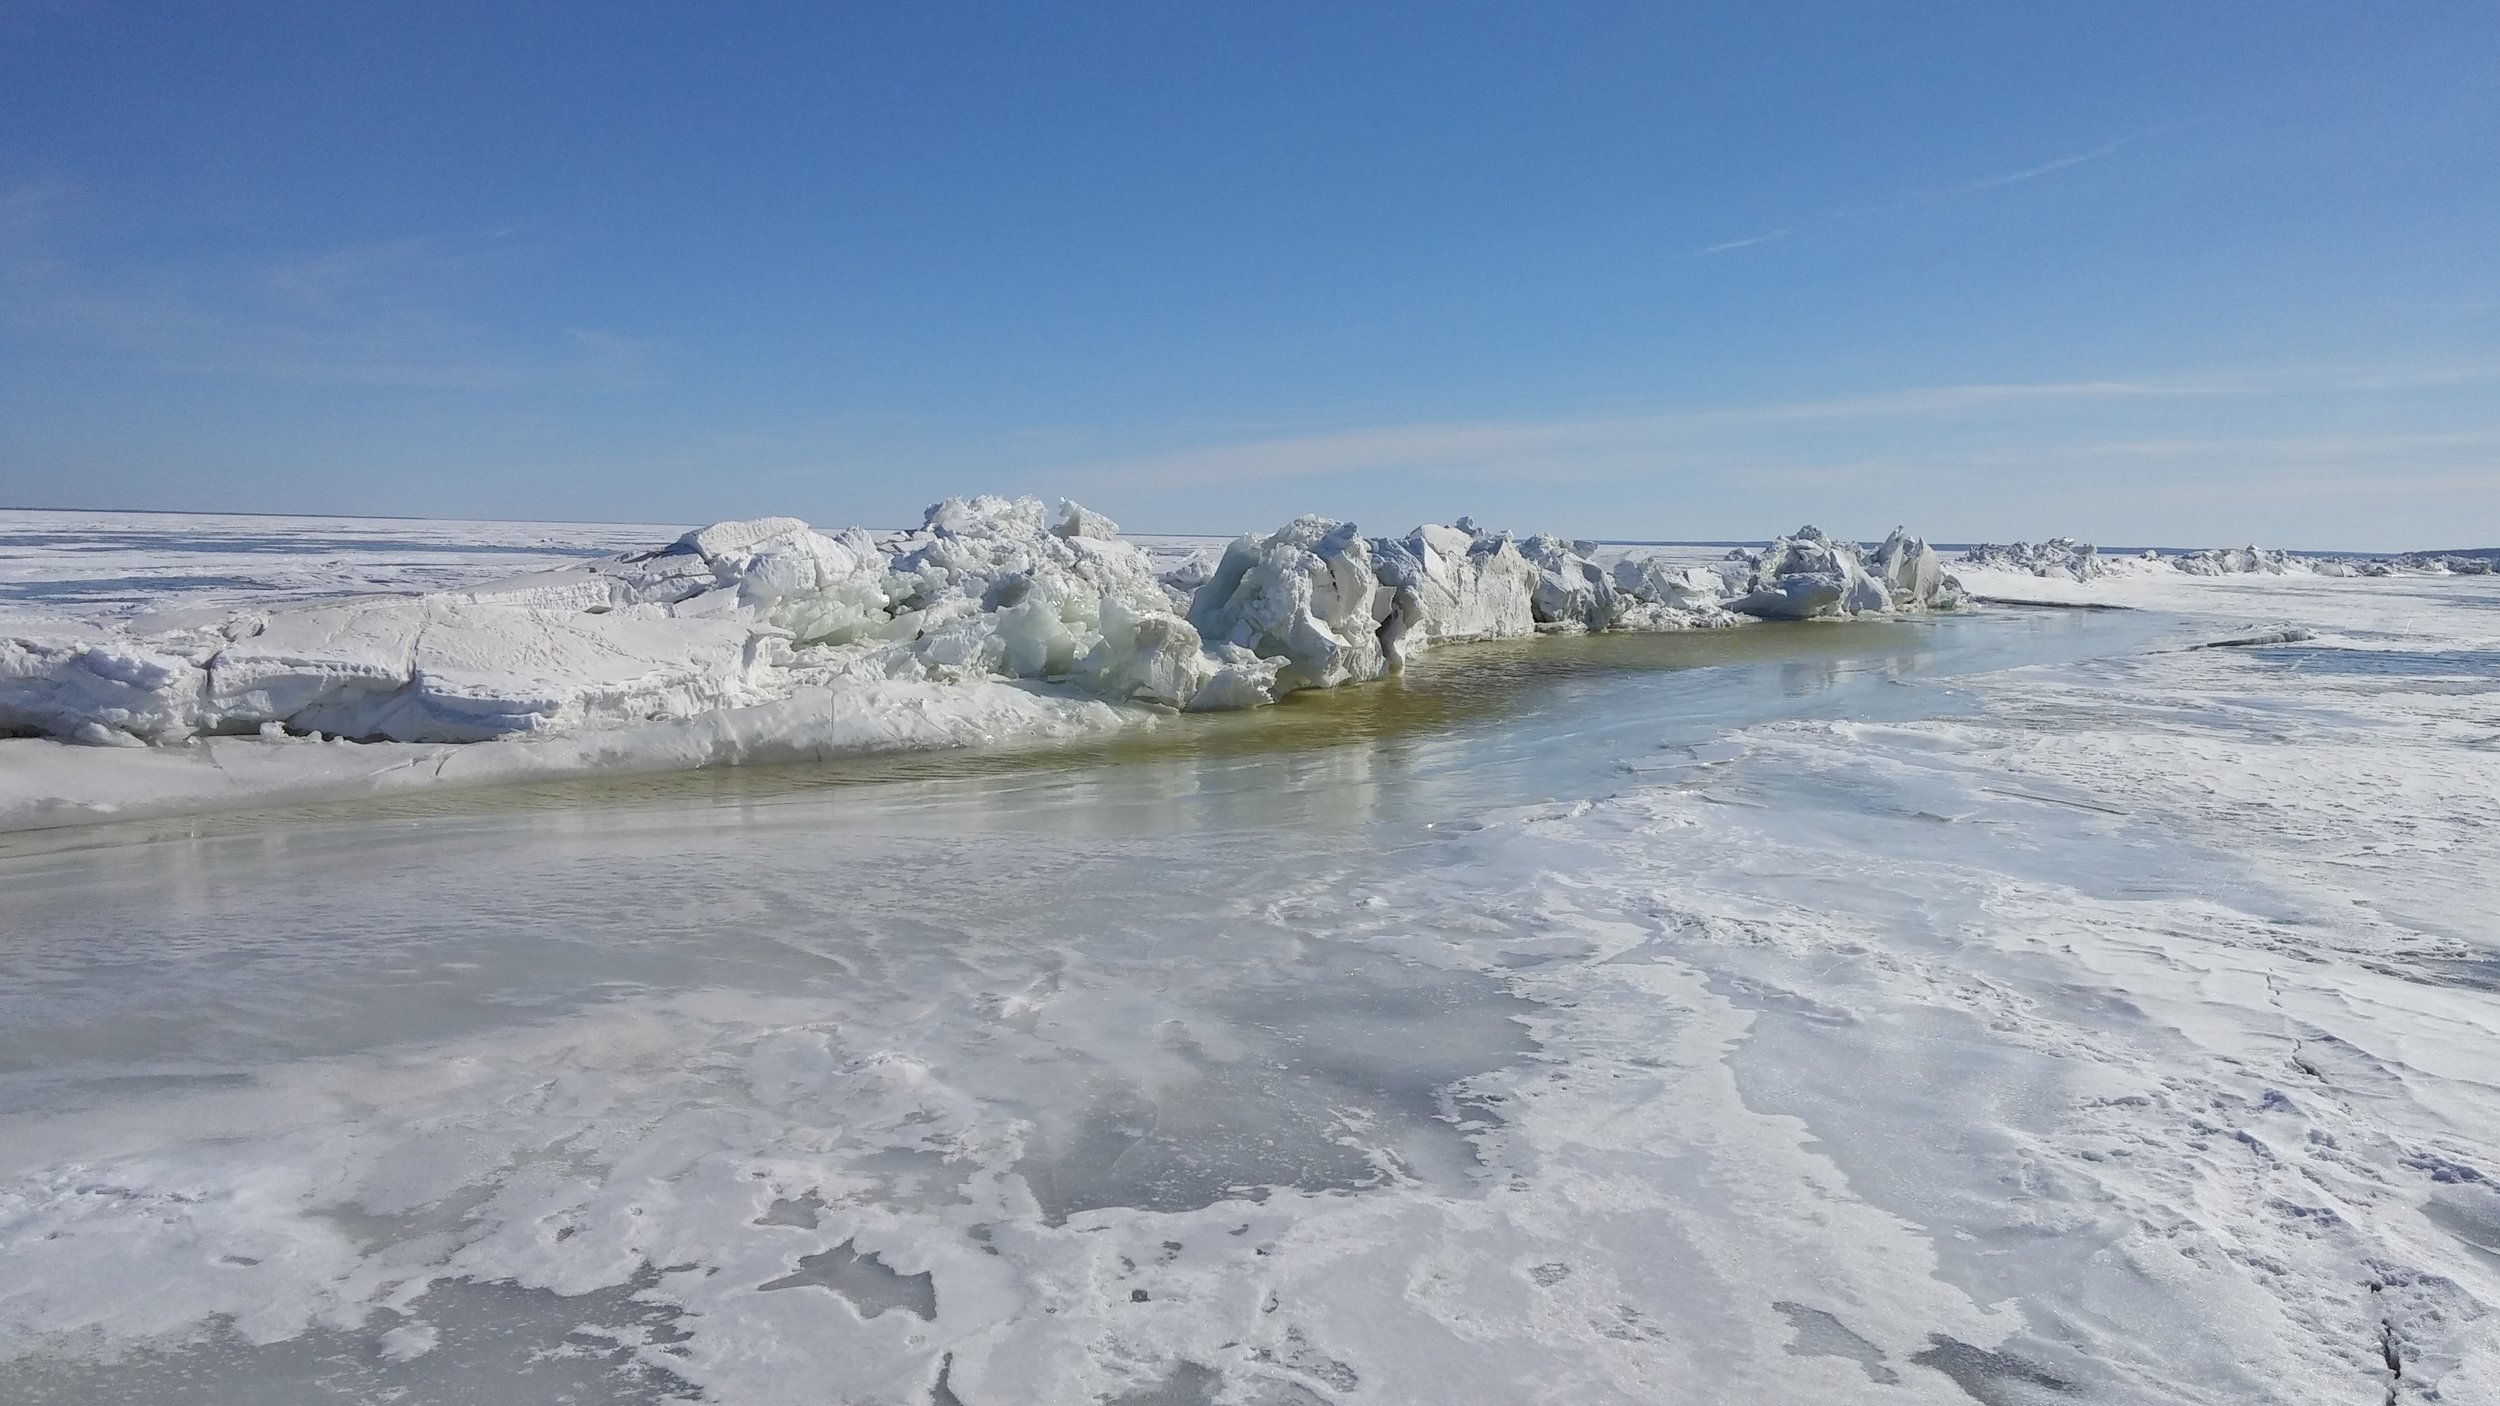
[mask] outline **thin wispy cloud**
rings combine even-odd
[[[2278,464],[2293,461],[2341,462],[2379,461],[2410,456],[2468,458],[2488,461],[2500,453],[2500,425],[2476,430],[2422,433],[2408,432],[2362,433],[2336,431],[2288,435],[2192,436],[2163,439],[2112,440],[2025,448],[2019,451],[1980,451],[1968,455],[1968,462],[2013,467],[2053,459],[2067,461],[2161,460],[2185,463],[2256,459]]]
[[[1697,256],[1710,256],[1745,248],[1784,240],[1794,233],[1793,227],[1783,227],[1765,233],[1714,244],[1697,251]]]
[[[2166,124],[2127,134],[2087,150],[1955,186],[1916,191],[1876,203],[1828,210],[1819,217],[1819,226],[1843,225],[1869,216],[1903,211],[2039,179],[2114,156],[2131,145],[2170,129],[2179,124]],[[1785,238],[1797,232],[1798,226],[1785,226],[1766,234],[1715,244],[1695,252],[1695,257],[1707,256]]]
[[[1525,461],[1549,470],[1561,465],[1611,461],[1726,431],[1815,422],[1945,417],[2009,403],[2215,394],[2218,387],[2204,381],[2142,382],[2097,381],[2064,383],[1978,384],[1914,388],[1874,395],[1647,414],[1527,421],[1481,421],[1387,425],[1200,448],[1078,467],[1073,475],[1083,482],[1108,486],[1212,484],[1356,474],[1392,469],[1444,473],[1512,472]]]
[[[2063,157],[2026,168],[1989,177],[1954,188],[1949,194],[1964,195],[2032,180],[2114,155],[2138,137],[2131,136],[2109,142],[2087,151]]]
[[[1865,395],[1629,415],[1394,424],[1210,446],[1063,467],[1059,480],[1091,490],[1161,490],[1394,473],[1473,481],[1504,481],[1528,472],[1543,481],[1621,482],[1672,470],[1794,473],[1809,462],[1851,457],[1848,446],[1901,445],[1905,472],[1921,459],[1980,467],[2079,461],[2177,460],[2347,457],[2366,462],[2398,453],[2487,455],[2500,428],[2487,423],[2394,435],[2221,433],[2215,428],[2290,402],[2314,403],[2411,387],[2455,387],[2478,379],[2471,368],[2446,366],[2376,371],[2279,369],[2125,380],[1939,385]],[[2143,406],[2130,415],[2185,416],[2177,435],[2113,442],[2096,432],[2119,401]],[[2500,368],[2481,368],[2481,381],[2500,377]]]

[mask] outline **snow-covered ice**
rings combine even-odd
[[[1368,545],[1354,524],[1306,516],[1265,537],[1245,536],[1229,546],[1212,576],[1192,594],[1189,621],[1204,641],[1277,662],[1272,689],[1325,688],[1377,679],[1387,671],[1387,654],[1379,635],[1393,613],[1394,587],[1376,577]]]
[[[1393,661],[1434,645],[1523,637],[1535,632],[1533,570],[1507,535],[1482,533],[1464,518],[1457,526],[1426,525],[1402,539],[1377,539],[1370,548],[1379,583],[1391,589],[1390,613],[1378,632],[1384,650]]]
[[[1235,714],[1114,723],[1111,742],[926,768],[702,771],[545,795],[424,789],[380,804],[0,837],[0,1399],[61,1401],[1398,1402],[2500,1401],[2500,579],[2465,575],[2195,574],[2118,557],[2089,582],[2015,563],[1950,565],[1972,595],[2121,609],[1910,610],[1934,566],[1908,542],[1716,564],[1703,554],[1490,545],[1463,526],[1387,545],[1319,523],[1252,538],[1231,584],[1188,543],[1014,624],[1000,646],[1064,652],[1125,619],[1180,618],[1173,576],[1233,627],[1441,641],[1375,681]],[[1136,708],[1074,686],[947,674],[900,637],[808,645],[785,623],[812,705],[835,731],[975,697],[1124,718]],[[529,758],[542,777],[595,769],[552,754],[649,735],[726,748],[753,708],[462,745],[210,738],[191,748],[5,744],[102,772],[189,755]],[[1571,612],[1600,598],[1574,560],[1700,622],[1743,595],[1864,597],[1859,621],[1641,633],[1491,612],[1482,583],[1555,571]],[[927,563],[920,611],[986,597],[1070,517]],[[752,721],[755,747],[805,735],[787,718]],[[801,584],[854,579],[809,546]]]
[[[2040,543],[1984,544],[1969,548],[1960,559],[1968,568],[2000,572],[2008,571],[2048,578],[2061,578],[2080,582],[2094,580],[2106,570],[2096,546],[2060,536]]]
[[[1772,619],[1846,618],[1904,610],[1951,608],[1959,603],[1961,591],[1927,543],[1898,528],[1871,557],[1854,543],[1836,540],[1809,526],[1793,536],[1781,538],[1746,562],[1733,610]]]
[[[358,593],[408,593],[464,587],[492,579],[638,550],[684,531],[683,525],[521,523],[408,519],[0,510],[0,621],[15,629],[29,624],[122,621],[172,615],[216,618],[232,609]]]
[[[148,788],[120,784],[152,767],[161,808],[191,805],[204,795],[306,798],[422,779],[528,774],[576,763],[650,768],[921,745],[1060,734],[1073,718],[1108,727],[1150,725],[1159,711],[1227,711],[1270,705],[1295,692],[1376,681],[1424,648],[1553,630],[1677,630],[1730,625],[1747,616],[1843,618],[1958,606],[1959,594],[1924,543],[1897,531],[1875,554],[1812,530],[1710,572],[1638,555],[1601,566],[1596,545],[1427,524],[1400,538],[1365,539],[1354,524],[1310,516],[1208,554],[1125,541],[1111,520],[1067,501],[978,497],[943,500],[914,532],[818,531],[794,517],[720,522],[654,548],[590,557],[568,566],[411,592],[374,592],[334,575],[331,595],[236,596],[230,581],[126,610],[0,615],[0,737],[156,749],[148,763],[82,765],[0,742],[18,786],[0,796],[0,827],[130,812]],[[546,743],[449,761],[432,753],[331,752],[331,768],[217,741],[236,737],[412,745]],[[824,713],[861,718],[899,695],[913,702],[895,728],[827,728]],[[77,536],[74,523],[22,534],[27,560]],[[47,584],[18,567],[27,594],[76,596],[79,571]],[[245,551],[265,552],[277,529],[260,519]],[[25,787],[84,775],[99,785],[36,792]]]

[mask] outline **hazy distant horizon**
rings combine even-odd
[[[683,532],[710,524],[692,521],[671,522],[629,518],[545,518],[443,517],[409,514],[332,514],[144,508],[46,507],[0,504],[0,513],[122,514],[167,517],[236,517],[307,521],[475,522],[511,526],[649,527],[658,531]],[[2150,551],[2168,555],[2218,548],[2257,546],[2308,556],[2392,557],[2406,555],[2484,555],[2500,552],[2500,546],[2431,546],[2385,550],[2310,544],[2218,540],[2192,543],[2091,544],[2106,555],[2135,555]],[[1658,538],[1598,535],[1579,539],[1615,547],[1758,548],[1795,527],[1748,537]],[[1167,528],[1121,524],[1122,535],[1134,538],[1204,538],[1211,542],[1225,542],[1245,533],[1262,533],[1284,524],[1280,521],[1223,528]],[[2069,533],[2035,533],[1964,540],[1929,539],[1939,552],[1957,553],[1981,546],[2025,541],[2038,542]],[[876,523],[824,521],[810,524],[821,529],[863,528],[876,532],[907,532],[920,525],[916,522]],[[1544,530],[1532,524],[1478,522],[1483,529],[1525,535]],[[1370,536],[1398,536],[1420,524],[1392,528],[1374,523],[1357,523]],[[1835,535],[1868,543],[1879,542],[1883,534],[1829,528]],[[1432,520],[1445,522],[1467,513]],[[1896,524],[1916,532],[1916,524]]]

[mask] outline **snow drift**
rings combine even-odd
[[[460,591],[361,597],[253,611],[173,629],[0,636],[0,732],[122,745],[261,733],[407,743],[461,743],[598,733],[753,709],[761,721],[802,695],[872,693],[882,685],[1007,685],[1073,701],[1201,711],[1259,707],[1295,692],[1377,679],[1426,648],[1544,632],[1713,628],[1752,618],[1835,618],[1954,607],[1962,595],[1929,546],[1899,531],[1873,552],[1810,528],[1711,570],[1631,557],[1601,567],[1596,544],[1482,531],[1471,522],[1419,527],[1402,538],[1365,538],[1352,523],[1308,516],[1165,574],[1108,519],[1070,502],[974,497],[939,502],[909,534],[821,533],[794,517],[715,523],[664,546]]]

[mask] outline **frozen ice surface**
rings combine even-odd
[[[2500,571],[2500,548],[2482,548],[2463,551],[2411,553],[2392,559],[2398,568],[2440,574],[2487,575]]]
[[[1951,608],[1961,604],[1962,588],[1946,573],[1940,555],[1923,539],[1898,526],[1866,561],[1864,569],[1886,586],[1893,610]]]
[[[1536,572],[1531,607],[1539,624],[1570,629],[1598,631],[1608,629],[1614,621],[1619,595],[1609,574],[1591,559],[1596,553],[1595,543],[1567,542],[1546,534],[1530,538],[1521,550]]]
[[[2096,547],[2068,537],[2056,537],[2040,543],[1982,544],[1969,548],[1959,560],[1965,567],[2000,572],[2011,572],[2083,582],[2097,578],[2106,570]]]
[[[1152,719],[1070,691],[1005,682],[872,679],[835,688],[802,686],[775,702],[536,740],[499,739],[465,744],[364,743],[283,736],[202,737],[181,748],[77,746],[38,738],[0,738],[0,831],[448,786],[487,785],[573,776],[613,777],[712,767],[805,762],[953,748],[1031,745],[1151,725]]]
[[[2088,582],[2110,572],[2167,571],[2202,577],[2245,575],[2319,575],[2331,577],[2381,577],[2399,574],[2489,574],[2500,554],[2492,550],[2457,553],[2414,553],[2395,556],[2320,556],[2252,546],[2172,552],[2148,550],[2131,557],[2106,558],[2094,547],[2066,537],[2041,543],[1987,544],[1970,548],[1959,558],[1959,566],[1985,574],[2019,573]]]
[[[717,523],[650,549],[583,557],[568,567],[439,583],[423,593],[365,589],[405,575],[392,554],[441,544],[446,528],[406,527],[386,545],[365,544],[338,523],[296,523],[293,530],[327,549],[328,596],[168,586],[155,603],[79,615],[0,613],[0,738],[153,749],[147,761],[84,764],[0,744],[0,828],[195,806],[212,797],[298,799],[429,779],[483,779],[583,763],[635,769],[974,741],[1058,735],[1075,720],[1118,729],[1176,711],[1231,711],[1268,705],[1298,691],[1373,682],[1425,648],[1554,631],[1665,631],[1729,626],[1751,615],[1849,617],[1955,606],[1959,594],[1924,543],[1899,532],[1874,552],[1808,531],[1761,556],[1705,570],[1645,552],[1602,561],[1599,546],[1432,524],[1401,538],[1364,539],[1354,525],[1312,516],[1214,551],[1188,541],[1129,542],[1110,519],[1066,501],[970,497],[937,503],[914,532],[822,532],[786,516]],[[86,542],[129,548],[146,534],[50,521],[16,537],[18,585],[41,597],[43,553],[62,559],[49,586],[75,596]],[[413,745],[545,743],[461,760],[384,752],[271,755],[235,738]],[[167,549],[268,554],[287,534],[270,519],[237,544],[209,519],[198,541]],[[851,720],[901,698],[911,711],[880,726],[824,726],[827,711]],[[556,535],[530,549],[582,554],[590,538]]]
[[[234,609],[348,594],[446,589],[645,548],[682,530],[675,526],[12,510],[0,513],[0,631],[45,622],[55,625],[187,616],[217,619]]]
[[[1194,592],[1189,621],[1205,641],[1279,662],[1274,687],[1279,693],[1377,679],[1386,672],[1389,658],[1379,635],[1393,613],[1396,587],[1376,577],[1369,548],[1354,524],[1308,515],[1263,538],[1247,534],[1228,547],[1211,577]]]
[[[1730,608],[1745,614],[1775,619],[1804,619],[1863,616],[1902,610],[1950,609],[1960,604],[1961,589],[1926,542],[1897,528],[1874,554],[1808,526],[1792,536],[1779,539],[1747,563]]]
[[[1391,613],[1378,630],[1384,649],[1394,661],[1434,645],[1520,637],[1534,633],[1533,570],[1506,534],[1484,534],[1465,521],[1459,526],[1424,525],[1402,539],[1375,539],[1369,546],[1380,583],[1392,589]]]
[[[1419,653],[1378,683],[1011,756],[682,774],[543,792],[412,792],[360,806],[0,838],[0,1398],[13,1401],[1434,1402],[1839,1401],[2450,1402],[2500,1399],[2500,853],[2500,583],[2472,576],[2197,575],[2124,563],[2092,582],[1957,565],[1975,593],[2126,610],[1883,611],[1860,623],[1509,639]],[[425,757],[428,767],[603,744],[596,729],[551,740],[424,745],[210,739],[267,756]],[[846,727],[974,696],[1116,713],[1098,696],[917,672]],[[650,724],[689,748],[776,745],[799,730],[739,709]],[[1856,550],[1866,581],[1919,589],[1907,546]],[[164,751],[16,743],[102,769]],[[1621,588],[1625,555],[1564,547]],[[1153,557],[1157,587],[1195,548]]]

